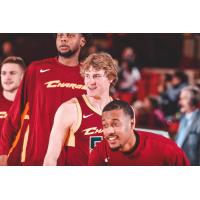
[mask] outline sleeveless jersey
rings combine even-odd
[[[89,102],[86,96],[87,95],[83,95],[77,98],[77,99],[78,121],[77,126],[74,130],[70,130],[70,133],[66,141],[66,147],[65,145],[66,153],[66,165],[73,165],[78,166],[83,165],[87,165],[89,155],[92,150],[98,142],[102,141],[103,137],[103,135],[101,113],[92,106]]]

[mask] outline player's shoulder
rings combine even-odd
[[[150,143],[164,147],[169,146],[173,148],[177,148],[177,146],[175,142],[171,139],[165,137],[161,135],[151,132],[143,131],[138,131],[137,129],[137,132],[141,137],[143,140],[148,140]]]
[[[53,58],[47,58],[40,60],[38,60],[31,62],[28,68],[30,70],[37,70],[37,69],[42,67],[46,67],[50,68],[48,67],[55,65],[57,62],[55,57],[51,57]]]
[[[76,103],[77,105],[78,101],[76,97],[75,97],[71,99],[67,101],[66,101],[60,105],[59,109],[61,109],[65,111],[68,110],[74,110],[76,107]]]
[[[47,58],[35,61],[32,62],[31,65],[35,65],[38,66],[36,65],[47,64],[54,64],[56,62],[56,58],[54,57],[50,58]]]

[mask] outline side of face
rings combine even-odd
[[[58,51],[60,55],[65,55],[69,54],[70,55],[74,53],[79,52],[82,47],[86,44],[85,38],[79,33],[58,33],[56,39],[56,46]]]
[[[84,81],[87,89],[87,92],[88,96],[95,97],[99,97],[103,95],[101,94],[108,93],[109,93],[110,85],[112,81],[107,78],[104,70],[95,70],[92,66],[89,70],[85,71],[84,77]]]
[[[115,110],[103,112],[102,117],[102,121],[104,137],[107,141],[111,149],[116,150],[120,150],[124,149],[128,142],[133,132],[134,126],[135,128],[134,120],[129,117],[131,116],[126,115],[122,109],[118,110]]]
[[[182,91],[181,92],[179,100],[180,110],[182,113],[186,113],[191,111],[192,109],[192,105],[190,103],[190,97],[191,99],[190,94],[189,92],[185,90],[184,92],[184,90]]]
[[[3,65],[1,69],[1,82],[3,90],[11,92],[16,90],[18,88],[23,77],[24,71],[18,64],[12,63],[7,63]]]

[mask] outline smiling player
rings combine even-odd
[[[163,165],[189,165],[189,162],[183,151],[172,141],[162,136],[147,132],[139,131],[134,131],[135,125],[134,112],[131,106],[127,103],[123,101],[118,100],[114,100],[104,107],[102,115],[103,131],[105,140],[98,144],[97,145],[92,152],[89,159],[89,165],[101,165],[124,166],[130,166],[134,165],[145,166],[150,166],[154,165],[158,166]]]
[[[66,165],[87,165],[90,152],[94,147],[96,143],[101,141],[103,139],[101,117],[103,107],[112,100],[109,94],[110,85],[115,83],[117,79],[117,67],[114,61],[110,55],[105,53],[99,53],[90,55],[86,60],[81,68],[81,73],[84,78],[87,94],[70,100],[62,104],[57,111],[54,120],[54,124],[52,129],[47,153],[44,161],[44,165],[56,165],[58,157],[64,145],[67,155]]]

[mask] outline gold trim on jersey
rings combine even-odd
[[[26,150],[28,141],[29,133],[29,124],[26,130],[24,138],[22,151],[21,154],[21,162],[25,162],[26,156]]]
[[[12,153],[13,150],[16,146],[19,140],[21,133],[24,122],[25,117],[26,118],[28,117],[26,117],[29,110],[29,103],[27,102],[24,110],[21,116],[21,126],[19,130],[13,143],[9,151],[8,156]]]
[[[85,94],[83,95],[82,96],[86,104],[90,109],[96,113],[101,116],[102,114],[102,113],[98,111],[100,110],[98,110],[94,107],[92,106],[88,99],[86,95]]]
[[[83,95],[82,96],[87,106],[93,111],[99,115],[102,116],[102,114],[103,113],[99,112],[99,110],[98,110],[94,107],[92,106],[88,99],[86,95],[85,94]],[[110,101],[113,101],[113,99],[114,98],[110,97]]]
[[[75,147],[75,134],[81,125],[82,119],[82,112],[81,107],[76,97],[75,100],[77,102],[75,102],[77,110],[77,122],[74,127],[70,129],[69,135],[66,140],[65,145],[66,146],[70,146]]]

